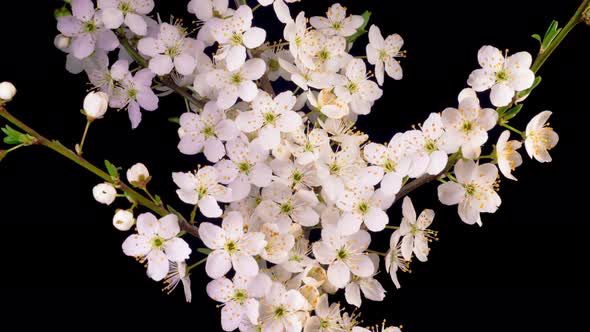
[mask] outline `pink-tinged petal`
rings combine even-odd
[[[243,311],[249,320],[251,324],[257,324],[258,322],[260,311],[260,305],[258,301],[254,299],[250,298],[248,299],[247,299],[242,308]]]
[[[158,54],[152,58],[149,62],[149,69],[157,75],[161,76],[166,75],[170,73],[174,67],[174,64],[170,56],[166,55],[162,55]]]
[[[416,214],[415,209],[411,200],[408,196],[405,196],[402,205],[402,214],[405,221],[413,225],[416,221]]]
[[[251,183],[259,187],[265,187],[271,184],[272,178],[272,169],[267,164],[263,163],[257,163],[251,170],[249,177]]]
[[[442,204],[449,205],[454,205],[464,200],[465,195],[465,191],[463,187],[459,184],[454,182],[446,182],[448,183],[441,184],[438,188],[438,197]]]
[[[149,68],[145,68],[140,70],[134,75],[133,80],[136,84],[147,88],[150,88],[152,84],[152,80],[154,79],[155,75]]]
[[[242,252],[239,251],[232,255],[232,263],[234,270],[235,268],[236,273],[242,276],[249,277],[254,276],[258,274],[259,269],[258,265],[256,261],[253,257]]]
[[[329,280],[332,285],[338,288],[343,288],[347,285],[351,278],[350,274],[350,270],[348,266],[343,262],[338,260],[332,263],[328,268],[327,275]]]
[[[193,74],[194,71],[196,66],[196,62],[195,58],[188,54],[184,53],[174,58],[174,68],[175,66],[177,72],[182,75],[189,75]]]
[[[234,294],[235,289],[232,281],[225,277],[221,277],[221,278],[213,280],[207,284],[206,289],[207,295],[212,299],[218,302],[224,303],[229,301]]]
[[[282,1],[284,0],[275,0],[273,4],[273,7],[276,15],[279,21],[284,24],[288,24],[288,23],[293,21],[290,12],[289,7]]]
[[[354,282],[349,284],[348,284],[345,289],[345,298],[347,302],[348,303],[357,307],[360,307],[362,303],[361,295],[360,292],[360,288],[358,282]]]
[[[140,36],[143,36],[147,34],[147,24],[144,18],[141,16],[134,13],[127,13],[124,22],[126,26],[130,28],[131,31]]]
[[[490,100],[493,105],[497,107],[507,106],[513,99],[515,93],[514,89],[505,84],[500,83],[493,86],[490,93]]]
[[[259,135],[260,143],[264,148],[269,149],[273,149],[279,146],[281,138],[279,129],[272,127],[266,126],[259,130]]]
[[[364,217],[365,224],[370,231],[375,232],[379,232],[383,230],[388,223],[389,219],[387,215],[384,211],[379,208],[375,207],[371,207],[368,213]]]
[[[470,160],[462,159],[457,162],[454,169],[455,174],[459,183],[464,184],[470,183],[475,175],[477,167],[476,162]]]
[[[375,272],[375,267],[372,262],[368,255],[364,254],[359,254],[349,257],[346,261],[346,263],[350,269],[352,273],[360,277],[364,278],[372,276]]]
[[[183,262],[190,258],[191,250],[189,246],[183,239],[175,237],[169,240],[165,243],[164,249],[167,259],[174,262]]]
[[[256,80],[260,78],[266,71],[266,64],[263,59],[256,58],[246,61],[241,70],[243,77],[249,80]]]
[[[57,28],[64,36],[70,37],[77,36],[82,30],[82,23],[78,19],[73,16],[64,16],[58,18]]]
[[[203,147],[204,137],[201,133],[191,132],[184,135],[178,144],[178,148],[181,153],[188,155],[194,155],[202,151]]]
[[[84,59],[91,55],[94,52],[95,48],[96,41],[93,35],[88,33],[82,33],[72,39],[71,49],[72,53],[76,58],[80,59]]]
[[[266,36],[266,31],[263,29],[257,27],[253,27],[247,31],[243,34],[243,42],[244,44],[248,49],[252,49],[257,47],[261,45],[264,43]]]
[[[265,238],[264,234],[260,232],[247,232],[238,243],[238,249],[242,252],[248,255],[253,256],[258,255],[266,245],[267,243],[264,238]]]
[[[84,22],[88,21],[92,19],[95,13],[95,9],[94,4],[91,0],[72,0],[71,2],[72,12],[73,16],[79,19]]]
[[[239,96],[238,90],[234,87],[230,87],[221,90],[218,92],[217,105],[220,109],[224,110],[228,109],[233,106],[236,102]]]
[[[263,116],[261,112],[251,111],[246,111],[239,113],[236,119],[236,123],[239,129],[247,133],[252,132],[259,129],[264,123]]]
[[[227,70],[232,71],[238,70],[245,63],[247,56],[245,47],[241,45],[235,46],[230,46],[226,53],[224,58],[226,65]]]
[[[165,239],[170,239],[176,236],[180,231],[179,223],[178,222],[178,217],[174,214],[170,214],[163,217],[159,220],[160,224],[157,234],[161,237]]]
[[[215,279],[222,277],[230,271],[232,266],[231,258],[229,254],[224,250],[216,250],[208,255],[205,268],[207,275],[212,278]]]
[[[147,255],[148,264],[147,275],[155,281],[159,281],[165,278],[168,273],[169,269],[169,262],[162,250],[153,250]]]
[[[211,223],[207,222],[202,222],[199,227],[199,235],[201,239],[206,246],[211,249],[222,249],[227,239],[224,230],[220,227]]]
[[[212,196],[208,195],[201,198],[198,202],[199,209],[204,216],[210,218],[217,218],[221,216],[223,212],[219,206],[216,199]]]
[[[371,45],[378,49],[383,49],[385,44],[385,41],[383,37],[379,28],[375,25],[371,25],[368,36],[369,36],[369,41]]]
[[[134,234],[128,237],[122,244],[122,248],[125,255],[135,257],[143,257],[149,253],[152,247],[150,242],[150,238],[142,235]]]
[[[495,73],[489,70],[485,69],[476,69],[468,76],[467,84],[472,87],[474,91],[481,92],[490,89],[496,82],[496,77]]]
[[[225,148],[223,144],[219,139],[214,137],[207,139],[204,143],[204,148],[203,152],[208,161],[215,163],[225,156]]]
[[[103,8],[101,12],[101,18],[105,28],[110,29],[116,29],[120,27],[123,23],[125,19],[124,15],[122,11],[115,7],[111,7],[109,8]]]
[[[229,141],[234,139],[240,135],[240,131],[236,124],[233,120],[226,119],[218,122],[215,128],[216,135],[220,140],[225,141]]]
[[[139,234],[145,236],[149,238],[153,238],[158,233],[159,225],[158,220],[152,213],[149,212],[141,214],[137,217],[137,229]]]
[[[161,53],[163,53],[163,51],[162,47],[158,44],[154,38],[150,37],[146,37],[139,40],[138,45],[138,51],[141,53],[150,57],[153,57]]]
[[[159,103],[159,99],[151,89],[140,89],[137,95],[137,101],[140,106],[147,111],[153,111],[157,109],[158,109]]]
[[[115,50],[119,45],[119,41],[114,33],[110,30],[102,30],[104,31],[97,32],[96,35],[96,47],[103,50],[107,51],[107,52]]]

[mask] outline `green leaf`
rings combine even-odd
[[[502,119],[502,120],[504,123],[513,118],[522,110],[523,104],[518,104],[507,111],[503,114]]]
[[[180,122],[180,121],[179,117],[171,117],[167,119],[168,121],[172,123],[179,124]]]
[[[558,22],[555,20],[553,20],[550,25],[545,34],[542,42],[542,46],[541,46],[543,50],[548,48],[559,33],[561,30],[561,28],[558,28]]]
[[[536,40],[540,42],[539,43],[543,44],[542,43],[542,39],[540,35],[538,34],[533,34],[531,37]]]
[[[31,145],[35,143],[35,138],[27,134],[22,133],[14,129],[7,125],[0,130],[6,135],[3,140],[7,144],[16,145],[20,144],[27,145]]]
[[[367,32],[366,28],[369,22],[370,18],[372,14],[370,11],[366,11],[361,15],[363,19],[364,20],[362,25],[357,29],[356,33],[349,37],[347,37],[347,43],[351,45],[354,41]]]
[[[57,19],[60,17],[68,16],[72,16],[72,14],[68,7],[65,4],[60,8],[55,9],[54,14],[55,19]]]
[[[154,202],[158,205],[162,206],[163,204],[162,200],[160,196],[156,194],[154,197],[156,202]]]
[[[6,136],[5,138],[4,136],[3,142],[10,145],[17,145],[21,144],[20,140],[13,138],[15,137],[10,136]]]
[[[104,161],[105,165],[105,166],[109,174],[113,179],[114,180],[119,179],[119,169],[110,162],[107,160]]]
[[[207,255],[209,255],[212,251],[213,250],[206,248],[199,248],[198,247],[197,252]]]

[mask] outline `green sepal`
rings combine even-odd
[[[72,16],[72,13],[65,3],[61,8],[58,8],[54,10],[54,15],[55,19],[58,19],[59,17]]]
[[[504,123],[513,118],[520,112],[523,106],[523,104],[519,104],[511,108],[503,114],[501,120]]]
[[[356,33],[349,37],[347,37],[347,43],[350,44],[354,43],[354,41],[367,32],[366,28],[369,22],[369,20],[372,14],[370,11],[366,11],[361,15],[363,19],[364,20],[362,25],[357,29]]]
[[[531,37],[536,40],[539,41],[540,44],[542,44],[542,37],[538,34],[533,34]]]
[[[558,27],[558,22],[555,20],[553,20],[547,30],[545,34],[541,45],[541,49],[543,50],[547,49],[562,29]]]
[[[119,179],[119,168],[115,166],[110,162],[107,160],[105,160],[104,163],[108,173],[111,177],[114,181],[115,180]]]
[[[198,247],[197,252],[207,255],[209,255],[212,251],[212,250],[208,248],[199,248]]]
[[[179,124],[180,122],[180,121],[179,117],[171,117],[167,119],[168,121],[172,123]]]
[[[10,145],[17,145],[21,144],[26,145],[31,145],[35,143],[35,138],[27,134],[22,133],[14,129],[7,125],[0,130],[6,135],[3,139],[3,142]]]

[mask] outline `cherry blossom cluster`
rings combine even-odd
[[[206,253],[205,271],[212,280],[206,287],[207,294],[221,305],[221,325],[224,331],[368,331],[357,316],[346,313],[340,304],[330,302],[328,297],[343,290],[347,304],[360,307],[364,300],[383,301],[387,291],[376,277],[382,265],[397,289],[401,286],[397,273],[408,271],[412,260],[427,261],[431,243],[437,232],[429,229],[436,212],[427,208],[418,213],[404,188],[408,183],[430,177],[439,181],[438,198],[445,205],[457,205],[459,218],[465,223],[482,225],[481,213],[494,213],[501,204],[498,188],[499,172],[508,179],[517,180],[512,173],[523,162],[519,150],[523,144],[529,156],[541,162],[552,161],[548,151],[556,145],[559,136],[546,124],[551,112],[545,110],[532,119],[523,133],[508,125],[535,84],[531,55],[525,51],[509,55],[492,46],[481,47],[477,56],[481,68],[473,70],[455,106],[431,114],[416,128],[396,134],[385,144],[370,141],[368,136],[354,128],[358,116],[369,114],[382,95],[385,76],[400,80],[403,39],[397,33],[384,37],[377,25],[368,25],[368,15],[349,14],[341,4],[330,5],[325,16],[306,17],[305,11],[293,16],[287,4],[296,0],[260,0],[231,4],[226,0],[193,0],[187,3],[188,12],[196,18],[199,27],[195,31],[178,21],[166,23],[153,14],[154,0],[71,0],[71,12],[58,18],[56,46],[67,54],[66,68],[73,73],[85,72],[95,89],[85,98],[84,113],[90,121],[102,118],[109,108],[127,111],[133,128],[140,124],[143,111],[157,111],[159,98],[179,91],[187,103],[187,112],[179,116],[178,151],[185,155],[202,155],[210,163],[195,170],[172,172],[178,198],[208,220],[196,223],[203,248],[194,251],[182,237],[180,216],[174,211],[159,218],[150,212],[136,214],[136,207],[116,211],[112,224],[121,231],[137,230],[123,242],[123,252],[147,264],[147,275],[155,281],[165,281],[168,292],[182,284],[188,302],[191,298],[190,275],[198,264],[186,264],[191,257]],[[266,41],[266,31],[254,23],[254,12],[272,4],[285,40],[274,42]],[[146,191],[151,177],[144,164],[135,164],[126,173],[129,184]],[[92,190],[97,201],[109,205],[115,201],[119,189],[105,182]],[[381,251],[369,249],[373,232],[391,232],[389,249]],[[402,201],[401,217],[390,218],[387,211],[395,201]],[[506,127],[492,147],[486,147],[493,128]],[[478,94],[488,92],[493,108],[482,107]],[[358,37],[367,32],[368,43],[362,48]],[[381,326],[381,331],[394,332],[399,328]],[[482,148],[491,149],[487,155],[482,155]],[[159,205],[162,199],[150,196]],[[511,131],[519,136],[511,141]]]

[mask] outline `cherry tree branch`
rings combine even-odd
[[[70,149],[66,148],[63,144],[55,140],[49,140],[8,112],[4,106],[0,106],[0,116],[28,134],[35,138],[35,143],[46,147],[58,153],[72,161],[78,165],[94,174],[103,180],[112,184],[117,188],[124,192],[129,198],[138,204],[143,206],[161,216],[164,216],[173,213],[178,215],[179,219],[180,228],[184,231],[198,238],[198,228],[192,224],[188,223],[184,217],[175,212],[172,212],[157,204],[133,189],[119,179],[114,179],[109,174],[80,156]]]

